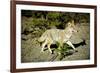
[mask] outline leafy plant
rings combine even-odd
[[[55,50],[58,55],[58,59],[61,60],[67,56],[68,54],[69,56],[69,50],[72,49],[70,46],[65,43],[63,45],[55,49]],[[57,43],[56,43],[58,47],[59,45],[58,41]]]

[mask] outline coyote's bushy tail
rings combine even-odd
[[[47,37],[47,32],[44,32],[42,36],[37,40],[40,42],[46,41],[45,40]]]

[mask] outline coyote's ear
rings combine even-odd
[[[66,24],[68,24],[68,26],[72,26],[75,25],[74,22],[74,20],[72,20]]]
[[[75,25],[75,23],[73,19],[71,22],[71,25]]]
[[[71,21],[72,25],[74,25],[74,20]]]
[[[69,26],[71,26],[71,23],[69,22],[66,24]]]

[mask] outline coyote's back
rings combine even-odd
[[[61,30],[57,29],[49,29],[51,30],[46,30],[38,40],[39,42],[43,42],[47,39],[49,38],[55,41],[59,40],[58,39],[59,31]]]

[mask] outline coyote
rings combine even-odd
[[[47,44],[47,47],[51,54],[52,52],[50,47],[52,43],[53,44],[59,43],[59,47],[58,45],[59,48],[64,45],[62,44],[65,43],[72,47],[74,51],[75,49],[75,48],[71,42],[69,40],[71,37],[73,33],[73,32],[77,32],[76,25],[75,27],[74,20],[71,21],[67,23],[68,26],[64,29],[50,29],[46,30],[38,40],[40,42],[42,42],[42,47],[41,52],[45,51],[44,50],[44,48]]]

